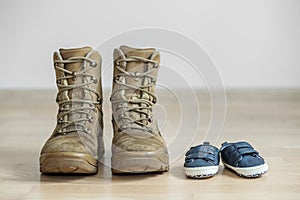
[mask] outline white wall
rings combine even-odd
[[[12,0],[1,0],[0,5],[0,57],[1,61],[0,88],[55,88],[54,71],[52,65],[52,52],[61,47],[71,47],[85,45],[95,46],[110,37],[121,32],[141,27],[160,27],[178,31],[192,38],[205,48],[217,66],[226,87],[300,87],[300,0],[253,0],[245,1],[237,0],[217,1],[159,0],[143,1],[139,0],[81,1],[53,0],[49,1],[35,0],[20,1]],[[110,86],[110,83],[104,83],[105,86]]]

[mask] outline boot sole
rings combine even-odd
[[[40,156],[40,171],[44,174],[93,174],[97,173],[98,169],[98,160],[88,154],[69,152],[62,152],[58,153],[52,153],[44,154]]]
[[[163,152],[124,152],[120,153],[114,153],[111,159],[112,167],[112,169],[111,167],[112,173],[118,174],[129,173],[144,173],[159,172],[163,172],[168,171],[169,167],[169,158],[167,153]]]

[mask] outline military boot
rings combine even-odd
[[[155,94],[155,87],[160,59],[160,53],[154,48],[141,49],[131,48],[126,46],[122,46],[114,51],[114,73],[113,88],[111,97],[112,109],[113,114],[112,119],[114,134],[112,145],[112,173],[136,173],[159,172],[167,171],[169,159],[165,142],[158,129],[157,124],[152,113],[152,107],[157,101]]]
[[[89,47],[72,49],[60,49],[59,52],[55,52],[53,57],[58,90],[57,98],[56,100],[59,107],[57,118],[57,124],[52,134],[42,148],[40,158],[40,171],[43,173],[73,173],[92,174],[97,172],[98,168],[98,160],[104,155],[104,148],[102,135],[103,129],[102,96],[102,89],[100,76],[101,74],[101,57],[98,52]]]

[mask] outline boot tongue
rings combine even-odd
[[[139,49],[133,48],[126,46],[121,46],[120,49],[122,51],[126,58],[128,58],[132,56],[139,57],[147,59],[149,59],[156,50],[153,48]],[[148,67],[148,65],[144,62],[140,61],[134,62],[136,61],[130,61],[132,62],[127,62],[125,71],[126,70],[127,72],[138,73],[143,73],[149,70]],[[144,82],[144,78],[141,78],[137,80],[134,80],[133,78],[129,78],[126,80],[127,84],[135,86],[140,86],[145,84]]]
[[[87,47],[78,48],[68,49],[59,49],[59,51],[61,55],[64,60],[68,59],[72,57],[85,57],[91,50],[92,52],[92,48],[87,46]]]
[[[130,58],[132,56],[139,57],[147,59],[151,59],[151,57],[156,51],[156,49],[152,48],[139,49],[133,48],[126,46],[121,46],[119,49],[122,51],[126,58]],[[129,61],[131,62],[127,62],[125,71],[133,73],[143,73],[149,70],[149,65],[147,65],[147,63],[140,61]],[[133,90],[126,90],[125,95],[127,99],[132,99],[134,100],[139,99],[150,100],[151,102],[151,97],[146,93],[136,90],[131,89]],[[129,85],[133,86],[138,87],[149,84],[149,80],[146,77],[135,79],[127,77],[126,82]],[[130,117],[134,119],[139,119],[142,117],[146,117],[141,114],[137,112],[130,112]],[[132,104],[128,106],[130,107],[137,107],[142,106],[143,103],[139,104]],[[145,89],[150,90],[150,88],[143,88]]]
[[[63,59],[64,60],[66,60],[75,57],[86,57],[86,56],[89,52],[93,50],[91,47],[81,47],[83,48],[64,49],[59,49],[59,51]],[[89,95],[86,95],[84,91],[81,89],[74,89],[73,91],[69,91],[69,93],[68,95],[71,100],[73,98],[90,99]],[[72,72],[76,72],[81,71],[80,69],[82,65],[82,62],[77,62],[73,63],[65,64],[64,68]],[[75,79],[68,79],[68,85],[73,85],[77,83],[82,83],[85,81],[83,77],[78,77]]]
[[[120,46],[120,50],[122,51],[126,58],[130,58],[132,56],[139,57],[147,59],[150,59],[152,55],[156,50],[153,48],[149,48],[141,49],[133,48],[126,46]],[[125,70],[134,74],[137,73],[143,73],[149,70],[148,68],[149,66],[144,62],[140,61],[136,60],[138,61],[133,61],[127,62]],[[148,83],[146,79],[145,81],[145,78],[141,78],[135,79],[131,77],[127,77],[126,82],[129,85],[138,87],[149,84]],[[142,95],[139,91],[131,90],[127,90],[126,93],[127,98],[131,98],[137,95]]]
[[[64,49],[59,49],[59,51],[63,59],[66,60],[72,57],[84,57],[93,49],[90,47],[82,47],[82,48]],[[67,64],[65,65],[65,69],[70,70],[68,71],[76,72],[80,70],[81,63],[70,63],[72,64]]]
[[[93,50],[91,47],[81,47],[83,48],[65,49],[59,49],[60,54],[63,60],[66,60],[75,57],[86,57],[86,56],[89,52]],[[67,91],[67,98],[70,99],[91,100],[92,98],[90,94],[86,91],[81,88],[77,88],[72,90]],[[63,65],[65,69],[70,71],[73,72],[77,72],[81,71],[82,62],[78,62],[74,63],[71,63]],[[67,115],[65,115],[65,120],[66,120],[70,121],[82,118],[85,115],[78,113],[71,113]],[[67,84],[70,85],[74,85],[78,84],[83,83],[86,81],[84,77],[78,77],[75,79],[68,79]],[[77,104],[72,104],[70,110],[80,108],[84,105],[80,103],[75,103]],[[78,129],[73,124],[66,129]]]
[[[141,57],[143,58],[150,59],[151,55],[156,51],[154,48],[150,48],[142,49],[133,48],[126,46],[121,46],[120,49],[124,54],[126,57],[133,56]]]

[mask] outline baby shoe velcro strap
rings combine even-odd
[[[218,154],[218,150],[213,147],[214,146],[204,145],[200,145],[193,147],[184,155],[189,156],[187,155],[199,152],[206,152],[210,154],[215,154],[217,152]]]
[[[238,149],[238,151],[240,155],[253,154],[258,154],[258,152],[252,148],[242,148]]]
[[[257,154],[259,153],[255,150],[254,149],[249,143],[245,142],[237,142],[239,143],[235,143],[233,144],[237,150],[240,154],[240,155],[251,154]]]
[[[234,164],[232,165],[237,166],[238,162],[242,159],[242,157],[238,151],[234,151],[230,154],[232,155],[228,158],[228,163],[230,164]]]
[[[191,154],[185,157],[187,158],[185,158],[186,160],[191,159],[201,159],[208,160],[206,159],[213,161],[215,160],[215,158],[214,154],[209,154],[205,152],[198,152]]]
[[[258,152],[253,149],[247,148],[242,148],[238,149],[236,151],[232,152],[232,155],[229,160],[230,163],[233,163],[234,166],[237,166],[238,164],[242,159],[244,155],[251,154],[258,154]]]
[[[243,148],[253,148],[249,143],[245,142],[239,142],[232,144],[234,145],[236,149]]]

